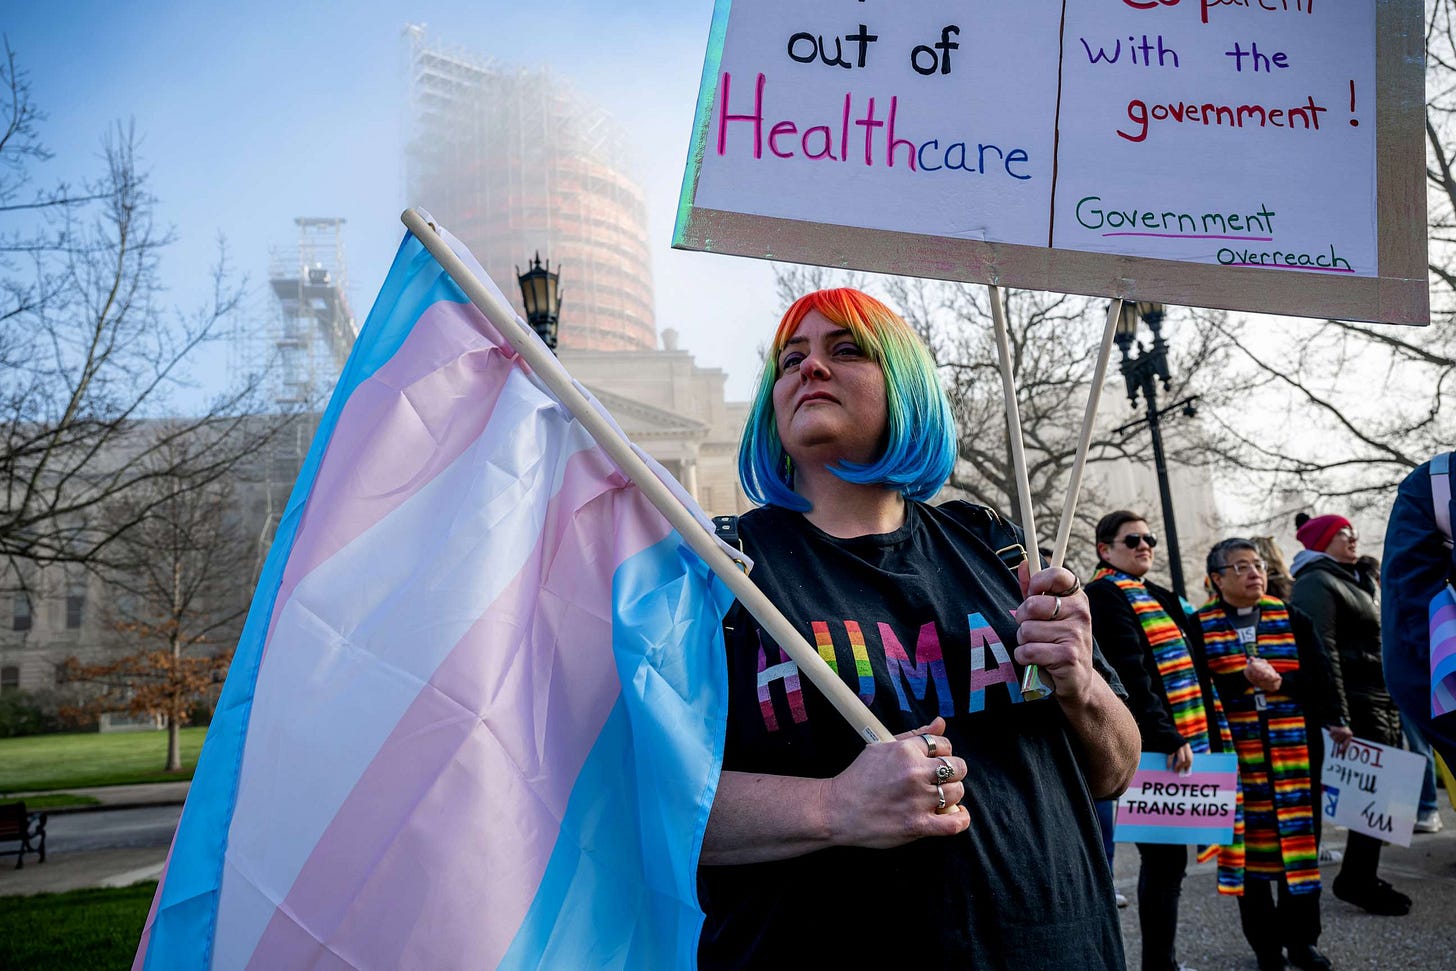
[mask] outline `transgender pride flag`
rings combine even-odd
[[[280,525],[228,677],[137,955],[136,968],[655,968],[692,965],[702,918],[694,890],[698,853],[720,766],[726,697],[720,622],[732,597],[521,361],[417,239],[407,235],[334,393]],[[486,276],[453,239],[456,253]]]
[[[1429,603],[1429,618],[1431,682],[1431,715],[1433,719],[1456,712],[1456,594],[1448,584]]]

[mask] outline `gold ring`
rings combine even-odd
[[[923,734],[919,736],[926,743],[928,751],[928,757],[935,758],[937,751],[937,745],[935,740],[930,734]]]

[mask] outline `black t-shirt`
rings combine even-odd
[[[1110,878],[1091,801],[1059,703],[1021,701],[1013,611],[1021,599],[1014,577],[966,523],[968,505],[954,502],[938,508],[909,502],[905,525],[893,533],[845,540],[828,536],[796,513],[769,506],[741,517],[740,532],[755,563],[752,578],[893,732],[908,731],[944,714],[954,753],[968,762],[964,807],[971,815],[970,830],[955,837],[923,839],[892,850],[834,847],[781,862],[699,868],[699,889],[706,918],[699,959],[704,968],[781,965],[806,952],[822,965],[993,968],[1119,968],[1125,967]],[[829,778],[844,769],[864,747],[858,737],[739,604],[726,619],[730,706],[724,770]]]

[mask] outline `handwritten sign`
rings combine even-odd
[[[1259,3],[1246,0],[1043,0],[895,3],[888,0],[717,0],[675,239],[683,247],[925,276],[1204,306],[1409,323],[1429,322],[1426,275],[1421,4],[1417,0]]]
[[[1202,845],[1223,843],[1232,840],[1237,796],[1237,757],[1232,754],[1197,754],[1189,773],[1181,774],[1167,768],[1167,754],[1144,752],[1129,789],[1119,798],[1115,835],[1116,842],[1135,842]]]
[[[1323,811],[1325,818],[1339,825],[1404,846],[1410,846],[1425,765],[1424,759],[1409,752],[1356,738],[1339,750],[1326,732],[1326,754],[1322,773],[1323,789]]]

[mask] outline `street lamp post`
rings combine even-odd
[[[554,353],[557,346],[559,316],[562,296],[559,284],[559,266],[556,272],[551,271],[548,258],[544,268],[538,252],[525,273],[516,268],[522,293],[527,322]]]
[[[1135,304],[1125,304],[1114,336],[1122,355],[1120,369],[1125,381],[1129,400],[1136,406],[1141,393],[1146,405],[1146,417],[1122,426],[1117,433],[1129,431],[1146,421],[1151,435],[1174,593],[1186,600],[1186,592],[1171,493],[1161,432],[1161,418],[1179,407],[1190,418],[1194,413],[1195,396],[1159,408],[1157,401],[1157,385],[1160,380],[1165,392],[1170,384],[1167,356],[1168,346],[1161,333],[1164,309],[1162,304],[1142,302]],[[1152,347],[1148,347],[1136,340],[1139,319],[1147,323],[1153,335]],[[1134,358],[1130,352],[1135,340],[1139,354]]]

